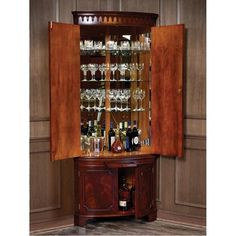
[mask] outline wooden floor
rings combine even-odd
[[[203,226],[189,225],[172,221],[161,220],[159,219],[153,222],[148,222],[144,220],[136,220],[132,218],[126,218],[104,219],[94,220],[87,223],[86,227],[75,227],[72,223],[62,226],[57,226],[45,229],[32,230],[30,234],[31,236],[38,235],[189,235],[206,235],[206,228]]]

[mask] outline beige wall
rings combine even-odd
[[[30,0],[30,7],[30,131],[30,198],[31,220],[35,222],[73,214],[73,160],[69,160],[57,162],[49,162],[49,89],[48,66],[48,35],[47,22],[51,20],[61,22],[72,23],[72,10],[106,10],[151,12],[159,14],[158,25],[184,23],[186,27],[186,48],[185,71],[185,93],[184,97],[185,103],[185,157],[181,159],[170,159],[161,157],[157,164],[158,172],[157,200],[159,207],[159,217],[189,221],[196,223],[204,223],[206,211],[206,125],[206,77],[205,58],[206,54],[205,43],[205,36],[206,4],[205,0],[122,0],[118,1],[98,0]]]

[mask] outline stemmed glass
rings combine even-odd
[[[130,69],[130,76],[131,80],[135,80],[135,73],[137,69],[137,63],[130,63],[129,67]]]
[[[111,64],[110,65],[110,69],[112,72],[112,79],[110,79],[114,81],[115,79],[115,72],[118,68],[118,67],[117,63],[113,63]]]
[[[132,95],[136,102],[136,105],[134,109],[132,110],[134,111],[138,111],[138,103],[137,105],[139,97],[139,93],[138,89],[137,89],[133,91],[132,94]]]
[[[127,90],[124,90],[124,96],[126,97],[124,97],[126,104],[126,108],[125,106],[124,111],[129,111],[130,109],[128,106],[128,101],[131,96],[131,92],[128,88]]]
[[[92,108],[90,106],[90,100],[93,96],[93,91],[89,89],[86,89],[85,91],[85,95],[88,101],[88,106],[86,108],[89,112]]]
[[[85,107],[83,104],[84,99],[86,96],[86,95],[85,91],[81,89],[80,92],[81,104],[80,108],[81,108],[82,111]]]
[[[87,81],[86,77],[87,75],[88,68],[86,64],[82,64],[81,67],[80,67],[83,73],[83,80],[81,81]]]
[[[113,90],[114,99],[115,101],[115,105],[114,110],[116,111],[120,110],[119,109],[117,105],[118,100],[120,96],[120,90]]]
[[[91,72],[92,77],[91,81],[96,81],[95,78],[95,74],[98,69],[98,64],[88,64],[88,68]]]
[[[115,108],[112,108],[111,104],[111,100],[114,99],[114,95],[113,91],[115,90],[110,90],[110,89],[106,91],[106,95],[107,97],[110,102],[110,108],[106,109],[109,111],[111,111]]]
[[[98,101],[98,106],[95,106],[95,110],[99,111],[99,112],[105,108],[103,106],[102,108],[102,103],[104,98],[104,94],[105,90],[97,89],[96,88],[94,95],[95,95],[95,99],[99,100]],[[96,102],[95,103],[96,105]]]
[[[123,64],[119,64],[118,69],[120,72],[120,81],[125,81],[125,72],[128,68],[128,64],[126,63],[121,63]]]
[[[106,80],[104,78],[104,73],[106,70],[107,69],[106,64],[103,63],[99,65],[99,69],[101,73],[101,81],[102,81]]]
[[[137,69],[139,73],[139,81],[142,81],[142,71],[144,68],[144,63],[139,63],[137,67]]]
[[[144,111],[145,110],[142,106],[142,101],[145,97],[145,90],[139,89],[138,94],[139,94],[140,104],[140,109],[139,107],[138,111]]]
[[[124,111],[125,108],[123,108],[122,103],[124,100],[125,102],[125,90],[120,90],[119,94],[119,98],[121,103],[121,107],[117,109],[119,110],[117,111]]]

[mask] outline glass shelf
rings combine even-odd
[[[80,50],[80,55],[98,56],[106,56],[106,54],[116,55],[125,56],[129,56],[134,54],[145,53],[150,52],[150,50],[109,50],[103,49],[97,50],[91,49],[93,50]]]
[[[95,113],[100,112],[104,112],[113,113],[113,112],[117,113],[122,112],[120,113],[126,112],[130,112],[128,113],[133,112],[144,112],[148,111],[146,109],[142,110],[132,110],[134,109],[130,110],[111,110],[113,111],[105,110],[103,107],[101,110],[97,110],[97,108],[95,111],[92,107],[91,110],[88,110],[84,108],[80,110],[83,112],[91,112]]]
[[[134,82],[150,82],[150,80],[81,80],[81,82],[86,83],[102,82],[114,83],[115,81],[115,83],[120,82],[118,83],[129,82],[127,83]]]

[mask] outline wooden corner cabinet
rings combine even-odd
[[[50,84],[50,111],[51,157],[52,161],[70,158],[74,158],[75,192],[75,210],[74,221],[75,225],[84,226],[89,219],[100,217],[112,217],[133,216],[137,218],[145,218],[149,221],[155,220],[157,216],[156,197],[156,159],[161,155],[172,157],[183,157],[183,73],[184,25],[178,25],[155,27],[158,14],[129,12],[85,12],[73,11],[74,24],[69,24],[49,22]]]

